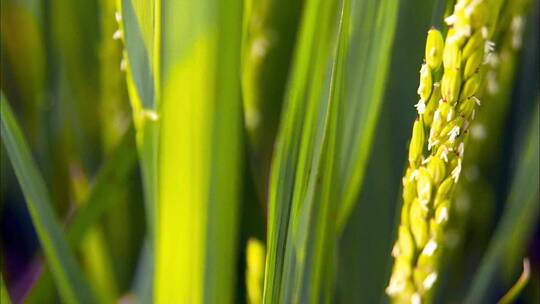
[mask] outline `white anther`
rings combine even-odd
[[[118,23],[121,22],[122,18],[121,14],[119,13],[121,12],[116,11],[115,14],[115,19]]]
[[[391,253],[394,258],[398,257],[399,256],[401,252],[400,253],[400,249],[397,243],[393,245],[392,252]]]
[[[451,15],[449,16],[444,19],[448,26],[449,25],[453,25],[455,23],[456,19],[455,15]]]
[[[120,62],[120,69],[121,71],[125,71],[127,68],[127,63],[125,59],[126,58],[122,58]]]
[[[488,40],[485,41],[484,50],[487,55],[495,50],[495,42]]]
[[[489,35],[489,32],[487,27],[485,26],[484,25],[481,29],[481,32],[483,39],[487,39]]]
[[[114,40],[118,40],[122,38],[122,34],[123,35],[121,30],[120,29],[116,31],[115,31],[112,37]]]
[[[413,181],[417,179],[418,178],[418,174],[419,174],[418,170],[414,170],[411,174],[410,179],[410,181]]]
[[[464,144],[465,143],[461,142],[458,147],[458,153],[460,157],[463,157],[464,151]]]
[[[447,207],[443,207],[445,206],[441,207],[441,211],[440,211],[439,215],[436,220],[438,224],[440,224],[448,220],[448,211]]]
[[[426,245],[423,250],[422,253],[427,256],[432,256],[435,251],[436,250],[438,246],[436,242],[434,240],[430,240]]]
[[[422,302],[421,297],[418,293],[414,293],[411,297],[411,304],[421,304]]]
[[[458,158],[458,163],[457,165],[451,173],[451,175],[453,178],[455,183],[457,183],[458,182],[461,171],[462,166],[462,162],[461,157],[459,160]]]
[[[414,106],[417,110],[418,114],[421,115],[425,113],[426,105],[423,100],[420,99],[416,105]]]
[[[405,282],[402,280],[398,280],[394,278],[393,277],[390,281],[389,285],[385,290],[388,295],[393,295],[398,293],[402,291],[405,287]]]
[[[454,111],[452,108],[448,111],[447,118],[446,116],[447,122],[448,122],[452,120],[454,115]]]
[[[143,117],[144,117],[151,121],[155,121],[159,120],[159,116],[156,111],[149,109],[143,109],[142,111]]]
[[[427,276],[423,282],[423,286],[426,290],[431,288],[436,281],[437,279],[437,273],[433,272]]]
[[[460,130],[459,126],[455,126],[450,130],[449,135],[449,142],[451,143],[455,142],[455,140],[459,134]]]
[[[470,5],[465,8],[465,15],[468,19],[471,16],[474,11],[474,9],[477,7],[474,5]]]
[[[448,152],[447,148],[443,146],[443,148],[441,152],[440,158],[442,159],[440,160],[444,160],[447,164],[448,160]]]

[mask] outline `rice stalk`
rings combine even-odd
[[[528,258],[523,259],[523,271],[514,285],[510,289],[498,302],[498,304],[508,304],[513,303],[517,300],[519,295],[525,287],[529,281],[530,277],[530,262]]]
[[[119,28],[113,33],[111,38],[123,41],[124,47],[123,56],[118,68],[126,73],[126,84],[132,111],[132,118],[136,133],[137,150],[139,155],[143,185],[147,231],[147,236],[153,249],[155,237],[157,194],[157,164],[158,142],[158,127],[156,110],[158,102],[156,93],[157,79],[157,68],[155,68],[154,47],[157,28],[153,25],[157,22],[155,18],[155,11],[156,1],[116,0],[117,10],[114,15]]]

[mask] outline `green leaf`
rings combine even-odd
[[[158,208],[156,234],[154,301],[158,303],[182,302],[191,303],[232,303],[234,299],[238,210],[242,169],[242,125],[239,68],[242,9],[240,0],[231,1],[205,0],[181,1],[167,0],[160,3],[162,18],[156,18],[161,35],[157,41],[159,48],[159,79],[156,91],[158,97],[159,149],[157,162],[158,166]]]
[[[73,255],[54,215],[46,186],[35,165],[22,133],[13,115],[9,105],[2,94],[0,103],[1,119],[1,133],[4,144],[27,203],[29,211],[47,260],[51,268],[56,283],[63,299],[68,303],[92,303],[91,292]]]
[[[490,284],[500,268],[505,252],[507,244],[511,243],[514,238],[526,238],[537,219],[539,208],[538,202],[539,194],[539,138],[540,136],[538,127],[540,119],[540,111],[537,99],[532,121],[525,142],[521,148],[517,157],[518,164],[507,201],[505,210],[487,250],[482,260],[479,268],[474,278],[466,299],[467,303],[478,303],[485,302]]]
[[[126,187],[127,179],[136,167],[137,157],[133,128],[131,126],[124,134],[122,139],[103,165],[94,181],[86,200],[76,211],[72,219],[68,224],[66,231],[66,237],[72,249],[78,248],[83,238],[92,226],[97,224],[102,217],[109,209],[113,207],[115,202],[111,202],[108,198],[110,193],[116,189],[121,189]],[[46,292],[48,286],[50,286],[52,277],[49,269],[44,269],[42,274],[34,285],[25,301],[29,303],[40,303],[43,298],[42,294]]]
[[[343,90],[344,58],[347,51],[350,12],[348,1],[306,1],[289,87],[285,101],[285,108],[277,140],[270,184],[268,242],[264,291],[264,303],[314,302],[323,297],[328,299],[332,285],[331,272],[324,268],[328,261],[331,265],[335,234],[332,217],[335,213],[335,204],[331,204],[333,164],[337,117]]]
[[[124,58],[127,62],[126,67],[127,88],[133,112],[133,119],[136,132],[136,137],[142,174],[145,202],[145,207],[148,231],[152,247],[154,242],[156,209],[157,203],[157,164],[158,142],[158,124],[156,120],[157,115],[156,111],[158,103],[157,89],[159,66],[156,62],[159,57],[152,54],[160,54],[154,50],[156,47],[159,27],[155,26],[160,19],[156,19],[156,7],[161,1],[127,0],[119,0],[118,3],[121,20],[119,24],[119,30],[123,38],[125,47]]]
[[[372,150],[374,135],[387,82],[390,60],[397,20],[397,15],[399,4],[399,0],[367,1],[351,0],[351,16],[350,51],[347,56],[347,89],[343,114],[340,120],[338,143],[341,147],[339,153],[339,190],[340,202],[337,215],[337,223],[339,231],[343,230],[360,192],[364,177],[369,156]]]
[[[133,284],[132,282],[131,291],[136,294],[139,302],[142,303],[152,303],[152,298],[153,294],[152,290],[153,286],[153,276],[148,275],[154,271],[152,246],[151,245],[149,239],[145,239],[141,250],[140,255],[134,275]]]
[[[339,247],[339,265],[337,283],[337,300],[341,303],[378,303],[387,298],[384,292],[388,282],[391,266],[391,250],[395,236],[394,228],[399,214],[401,182],[407,151],[407,142],[410,137],[410,127],[415,118],[415,112],[412,106],[417,100],[418,68],[424,53],[426,31],[430,25],[430,19],[434,1],[414,0],[416,1],[400,1],[399,6],[399,13],[394,17],[398,19],[395,31],[395,38],[392,44],[393,50],[387,55],[392,62],[384,86],[384,99],[381,105],[380,116],[373,131],[374,132],[372,146],[365,171],[360,193],[348,221],[343,229]],[[356,85],[362,85],[359,81]]]
[[[76,247],[84,236],[88,229],[100,220],[102,215],[111,207],[111,202],[107,198],[110,192],[114,189],[122,188],[126,186],[127,179],[136,167],[137,156],[134,138],[133,129],[129,128],[126,132],[116,148],[102,166],[87,197],[87,201],[77,210],[68,226],[67,233],[67,238],[71,246]]]
[[[388,59],[394,32],[397,12],[397,1],[314,1],[306,1],[291,75],[273,163],[269,198],[268,252],[266,266],[264,303],[285,302],[308,302],[331,301],[333,296],[333,279],[335,275],[335,253],[340,232],[347,219],[360,188],[377,118],[387,71]],[[369,35],[376,30],[382,31],[377,35]]]
[[[9,294],[7,289],[2,275],[0,275],[0,303],[7,304],[11,304],[11,302]]]
[[[148,253],[145,257],[151,266],[147,274],[148,278],[143,282],[151,285],[140,288],[152,290],[154,279],[154,258],[156,235],[158,196],[158,170],[159,126],[157,110],[159,102],[160,56],[160,26],[161,1],[147,0],[117,0],[118,9],[120,17],[119,30],[123,38],[125,47],[124,54],[124,59],[126,63],[126,71],[127,87],[133,115],[133,120],[136,132],[136,139],[142,178],[148,243]]]

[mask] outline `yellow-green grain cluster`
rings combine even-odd
[[[492,39],[497,42],[496,49],[490,56],[485,68],[485,79],[481,89],[484,103],[489,105],[487,108],[483,107],[471,127],[471,134],[467,147],[467,153],[464,160],[463,176],[456,190],[455,208],[453,208],[451,215],[452,220],[447,229],[447,237],[450,249],[456,249],[458,255],[466,253],[461,248],[465,233],[479,233],[489,225],[493,207],[492,199],[496,191],[495,186],[489,179],[495,165],[502,161],[502,151],[498,147],[500,140],[505,131],[505,123],[512,100],[511,95],[514,84],[518,59],[524,32],[524,26],[527,21],[527,11],[533,1],[525,0],[506,1],[504,7],[501,11]],[[474,209],[470,208],[474,202]]]
[[[444,227],[448,221],[453,197],[453,191],[461,173],[463,156],[470,125],[480,104],[478,93],[483,77],[481,67],[488,60],[494,44],[488,40],[499,6],[487,0],[458,0],[452,15],[444,20],[450,26],[445,39],[439,30],[431,28],[428,33],[425,52],[425,61],[420,71],[420,84],[418,91],[420,99],[416,105],[418,116],[414,124],[409,149],[408,159],[409,165],[403,178],[403,203],[397,240],[392,252],[395,260],[390,281],[386,291],[393,301],[399,303],[420,303],[429,302],[434,285],[437,281],[440,255],[443,247]]]

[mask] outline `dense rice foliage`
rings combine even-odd
[[[539,0],[531,0],[121,0],[0,0],[0,127],[0,301],[4,303],[464,303],[536,303],[540,301],[539,140]]]

